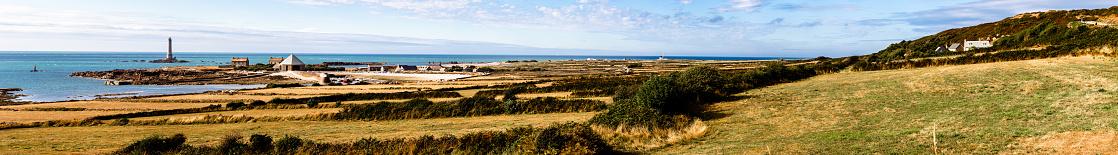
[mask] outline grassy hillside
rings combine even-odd
[[[1118,89],[1118,65],[1111,58],[1075,57],[900,70],[839,73],[819,76],[798,82],[782,84],[738,94],[743,100],[717,103],[710,109],[714,117],[705,119],[711,128],[705,137],[675,146],[659,149],[654,153],[673,154],[690,154],[747,153],[867,154],[882,153],[931,154],[935,151],[945,154],[1044,153],[1113,153],[1118,125],[1118,102],[1114,102]]]
[[[1082,44],[1081,46],[1114,45],[1112,41],[1118,36],[1118,31],[1113,31],[1113,25],[1108,30],[1099,26],[1089,26],[1081,24],[1077,24],[1079,20],[1111,22],[1118,16],[1118,6],[1104,9],[1064,10],[1041,12],[1026,13],[1004,19],[1000,21],[988,23],[967,27],[946,30],[936,34],[927,36],[914,40],[895,43],[876,53],[865,56],[864,61],[871,62],[885,62],[906,59],[975,53],[1043,46]],[[939,46],[947,46],[953,43],[961,43],[965,40],[993,40],[992,36],[999,38],[994,47],[984,49],[965,52],[960,51],[939,53],[933,51]],[[1096,32],[1102,29],[1106,32]],[[1109,38],[1111,40],[1099,40]]]

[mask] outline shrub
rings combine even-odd
[[[682,91],[677,90],[678,88],[672,80],[666,77],[656,76],[658,77],[652,77],[641,86],[636,93],[636,102],[665,112],[676,112],[673,110],[679,110],[677,108],[685,104],[680,102],[680,96],[684,95]]]
[[[175,135],[165,138],[155,135],[140,140],[120,150],[116,151],[116,154],[161,154],[165,152],[181,148],[186,139],[183,134],[175,134]]]
[[[617,88],[613,94],[614,96],[612,97],[613,101],[618,101],[632,98],[637,95],[636,94],[637,90],[642,86],[638,84],[639,85],[620,86],[622,87]]]
[[[306,101],[305,104],[309,107],[314,107],[318,106],[318,101],[317,101],[313,99],[310,99]]]
[[[231,109],[235,109],[246,106],[247,105],[242,102],[232,102],[228,103],[224,106]]]
[[[503,106],[505,110],[506,113],[511,114],[516,112],[519,111],[519,102],[515,100],[506,100],[503,104]]]
[[[255,152],[265,152],[270,151],[273,149],[272,138],[266,135],[256,134],[252,134],[249,140],[250,143],[249,148]]]
[[[516,86],[518,87],[513,87],[506,89],[503,95],[502,100],[508,101],[517,99],[516,95],[525,91],[526,91],[527,88],[522,86]]]
[[[276,152],[292,152],[296,150],[300,147],[303,146],[303,140],[297,137],[287,136],[283,137],[285,138],[281,138],[275,141],[274,144]]]
[[[540,131],[536,139],[536,149],[543,154],[584,154],[607,153],[611,148],[595,133],[585,124],[571,123],[560,124],[556,123]]]
[[[615,101],[615,104],[610,105],[607,111],[596,115],[588,121],[593,124],[599,124],[611,126],[616,126],[620,125],[646,127],[668,127],[671,123],[669,117],[664,115],[658,110],[644,104],[636,102],[634,99],[625,99],[627,100]]]
[[[708,66],[699,66],[690,68],[684,71],[677,77],[675,79],[677,86],[681,86],[684,95],[691,96],[697,96],[692,103],[702,103],[717,100],[728,93],[727,80],[715,68]]]
[[[263,106],[267,104],[267,103],[261,100],[256,100],[252,102],[251,101],[250,105],[255,106]]]
[[[230,134],[221,138],[220,143],[217,147],[217,149],[224,153],[221,154],[242,154],[242,149],[243,151],[246,146],[246,145],[239,142],[242,137],[242,136],[234,134]]]

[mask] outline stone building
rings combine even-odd
[[[282,57],[280,58],[271,58],[271,56],[268,62],[269,65],[273,65],[281,63],[284,59]]]
[[[295,56],[292,54],[281,62],[272,67],[280,71],[300,71],[305,69],[306,65],[300,60]]]
[[[248,66],[250,63],[248,58],[239,58],[233,57],[230,64],[234,66]]]

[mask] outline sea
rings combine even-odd
[[[0,51],[0,88],[21,88],[23,91],[13,91],[8,93],[27,95],[16,99],[18,101],[47,102],[94,99],[98,96],[120,97],[129,96],[190,93],[231,89],[257,88],[264,85],[178,85],[174,86],[154,85],[103,85],[106,80],[69,76],[72,72],[95,71],[104,71],[118,69],[147,69],[180,66],[209,66],[228,65],[231,58],[249,58],[251,64],[266,63],[269,58],[286,57],[293,54],[306,64],[317,64],[330,61],[353,62],[385,62],[391,64],[416,65],[425,65],[429,62],[502,62],[510,60],[535,60],[539,61],[556,60],[586,60],[590,58],[601,60],[619,60],[623,59],[640,60],[658,59],[660,56],[602,56],[570,55],[453,55],[423,54],[340,54],[318,53],[229,53],[177,52],[173,53],[177,59],[192,61],[188,63],[159,63],[131,62],[135,60],[155,60],[165,58],[166,52],[86,52],[64,51]],[[779,57],[714,57],[692,56],[664,56],[669,59],[726,60],[756,60],[779,59]],[[42,72],[29,72],[35,68]]]

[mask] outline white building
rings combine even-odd
[[[971,48],[983,48],[992,47],[992,44],[988,41],[965,41],[964,44],[964,51],[967,50],[969,50]]]

